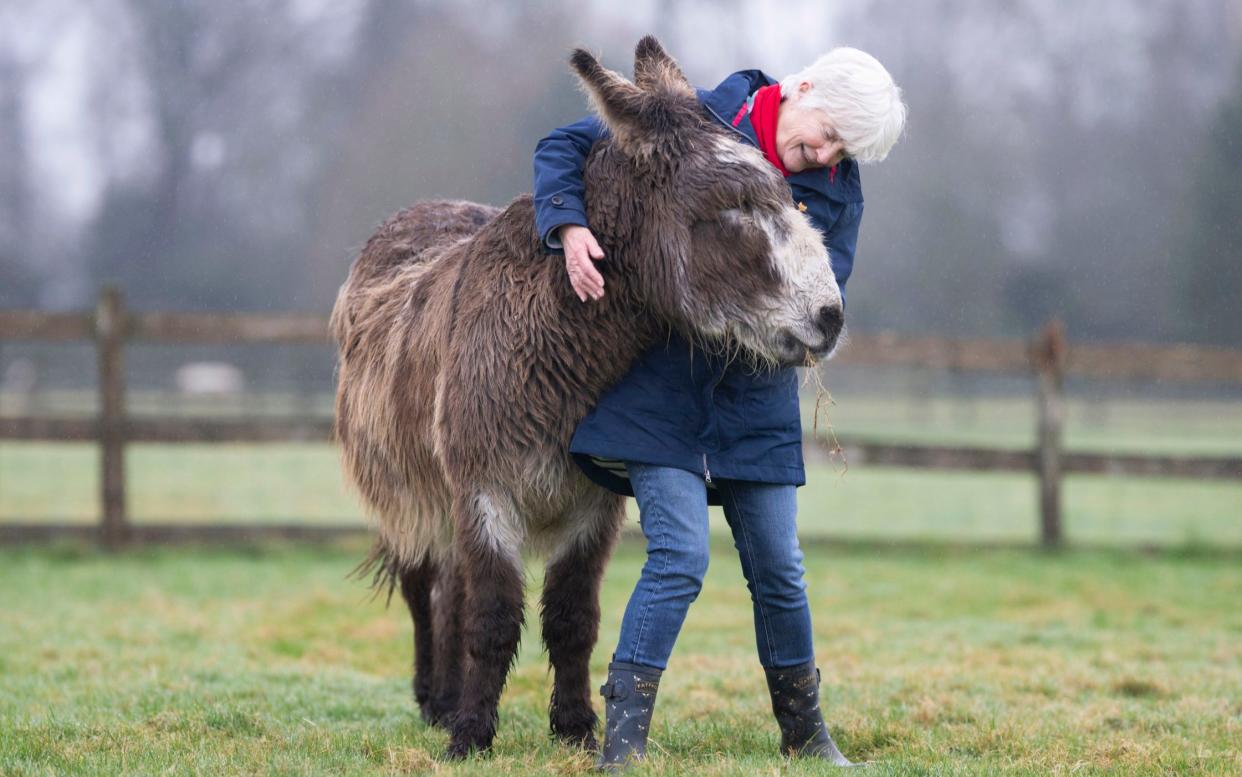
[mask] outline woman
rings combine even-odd
[[[796,370],[759,373],[694,347],[674,334],[648,351],[578,426],[570,448],[577,462],[594,482],[637,499],[648,558],[627,606],[605,686],[606,724],[600,766],[612,769],[643,755],[658,683],[690,605],[700,591],[708,560],[708,504],[722,504],[752,597],[757,646],[782,738],[781,752],[850,765],[831,739],[820,714],[810,615],[796,530],[795,488],[804,483]],[[779,83],[758,70],[738,71],[712,90],[697,90],[704,109],[743,142],[757,146],[786,178],[793,199],[823,235],[842,294],[851,271],[863,205],[857,163],[883,160],[903,129],[906,110],[893,79],[875,58],[853,48],[837,48]],[[586,221],[582,169],[592,146],[606,130],[590,117],[552,132],[538,144],[534,157],[535,224],[549,252],[563,252],[571,284],[583,303],[603,297],[604,281],[592,262],[606,259]]]

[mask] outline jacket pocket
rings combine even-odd
[[[798,393],[798,376],[795,368],[785,368],[770,372],[756,373],[746,392],[742,404],[747,430],[755,434],[787,434],[800,435],[801,423]]]

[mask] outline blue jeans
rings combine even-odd
[[[707,486],[700,475],[676,468],[625,462],[640,509],[640,523],[647,542],[647,561],[626,607],[614,660],[665,669],[688,609],[699,594],[709,561]],[[752,599],[759,662],[767,669],[804,664],[814,659],[810,613],[805,591],[803,557],[796,535],[796,486],[721,480],[713,482],[721,491],[723,506]]]

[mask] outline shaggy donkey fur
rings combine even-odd
[[[529,544],[548,555],[542,603],[542,635],[554,673],[549,725],[557,737],[593,748],[596,719],[589,697],[588,659],[597,637],[599,581],[624,517],[623,498],[595,486],[573,465],[567,448],[575,426],[608,387],[621,378],[637,355],[671,327],[701,341],[722,344],[765,364],[792,364],[831,348],[840,327],[840,298],[819,236],[794,208],[782,180],[755,149],[743,146],[705,115],[679,68],[653,38],[643,38],[636,51],[635,84],[604,68],[586,51],[575,51],[571,62],[611,133],[593,149],[585,170],[590,225],[606,252],[607,295],[584,305],[573,294],[562,262],[542,251],[529,195],[501,210],[463,202],[423,202],[394,216],[368,241],[340,292],[331,318],[340,353],[336,424],[345,469],[375,520],[379,536],[372,558],[378,581],[399,587],[414,621],[416,654],[414,693],[425,717],[450,729],[449,757],[489,748],[495,733],[498,700],[518,645],[523,618],[522,546]]]

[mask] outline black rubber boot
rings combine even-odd
[[[597,769],[603,771],[620,771],[629,761],[642,759],[645,754],[650,724],[661,671],[652,667],[613,661],[609,666],[607,682],[599,690],[605,701],[605,736]]]
[[[829,733],[821,715],[819,700],[819,672],[812,661],[799,666],[765,670],[774,713],[782,734],[780,747],[782,753],[790,756],[820,758],[842,767],[856,766],[839,751]]]

